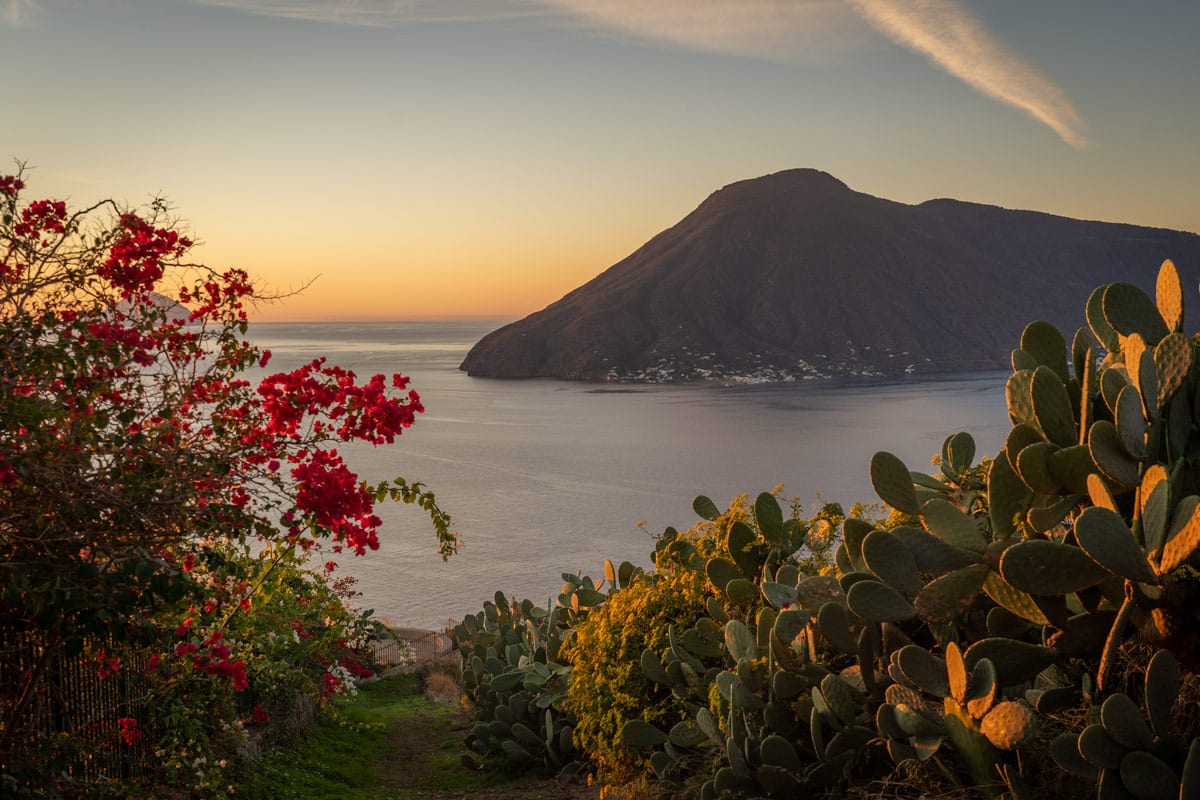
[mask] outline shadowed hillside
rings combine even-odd
[[[823,171],[796,169],[731,184],[713,194],[677,225],[661,233],[624,260],[546,308],[484,337],[460,365],[472,376],[642,380],[771,379],[812,376],[968,370],[1007,367],[1010,349],[1028,320],[1044,317],[1069,334],[1084,322],[1079,312],[1092,288],[1102,283],[1132,279],[1151,293],[1161,261],[1172,257],[1188,285],[1200,278],[1200,235],[1169,230],[1081,220],[944,199],[908,205],[856,192]]]

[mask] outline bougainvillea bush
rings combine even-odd
[[[258,298],[245,271],[213,269],[188,259],[193,243],[176,225],[163,201],[135,213],[109,200],[76,210],[57,200],[25,201],[23,174],[0,176],[0,783],[0,792],[92,793],[77,783],[122,778],[95,768],[95,747],[139,748],[156,756],[123,771],[148,786],[162,780],[213,795],[212,765],[222,759],[215,746],[241,718],[264,720],[291,680],[317,664],[317,694],[341,691],[359,668],[354,643],[362,637],[333,592],[330,557],[378,549],[381,522],[374,505],[388,499],[419,504],[429,512],[443,557],[457,547],[448,519],[422,484],[396,480],[373,484],[359,478],[337,452],[343,441],[390,445],[424,408],[402,374],[366,379],[321,360],[252,384],[243,375],[251,367],[268,367],[270,355],[247,342],[247,306]],[[154,719],[138,719],[135,704],[104,719],[73,700],[67,666],[79,664],[100,681],[121,681],[153,699]],[[252,694],[265,700],[246,709],[240,699]]]

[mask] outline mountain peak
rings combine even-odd
[[[1124,279],[1152,290],[1159,263],[1173,257],[1186,282],[1200,280],[1200,235],[1111,223],[1099,223],[948,200],[914,206],[881,199],[851,189],[832,175],[816,169],[793,169],[730,184],[712,194],[694,212],[591,281],[541,311],[488,335],[471,350],[461,367],[472,375],[499,377],[551,377],[592,380],[774,380],[835,375],[881,375],[1004,367],[1027,322],[1046,318],[1069,334],[1083,323],[1083,309],[1092,287]]]

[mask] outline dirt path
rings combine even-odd
[[[446,714],[424,715],[397,720],[393,725],[385,747],[376,763],[377,775],[384,791],[380,797],[420,800],[597,800],[600,790],[579,783],[562,783],[553,778],[531,774],[515,777],[474,774],[461,764],[461,756],[466,750],[463,740],[469,728],[469,719],[463,710],[448,710]]]

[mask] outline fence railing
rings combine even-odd
[[[416,664],[445,657],[454,652],[453,643],[445,633],[413,628],[393,627],[389,629],[391,635],[374,640],[371,645],[375,664],[384,669],[411,663],[406,657],[402,642],[410,647]]]
[[[3,756],[11,765],[35,756],[47,762],[51,760],[74,781],[85,782],[141,776],[146,753],[144,743],[137,738],[126,744],[117,721],[123,718],[142,718],[150,699],[140,678],[147,660],[147,654],[126,644],[96,640],[80,655],[68,657],[58,647],[46,643],[32,633],[0,629],[0,728],[5,744]],[[106,660],[100,663],[95,655],[103,650]]]

